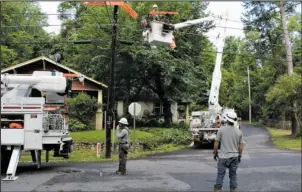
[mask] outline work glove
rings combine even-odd
[[[218,155],[218,152],[217,151],[215,152],[214,150],[213,155],[214,153],[214,157],[213,157],[216,162],[218,157],[219,159]]]
[[[241,161],[241,159],[242,155],[240,154],[239,153],[238,159],[238,163],[242,162]]]

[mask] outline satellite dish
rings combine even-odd
[[[61,60],[61,54],[60,53],[56,53],[52,56],[55,61],[58,62]]]

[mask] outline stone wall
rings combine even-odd
[[[96,150],[97,146],[97,143],[95,142],[76,142],[72,143],[74,144],[74,149],[89,149]],[[147,145],[143,143],[138,143],[136,144],[137,148],[146,149],[148,149]],[[101,143],[101,149],[102,151],[105,150],[105,143],[103,143],[105,142]],[[118,143],[115,143],[114,146],[115,149],[118,149]],[[131,145],[133,146],[132,142]]]

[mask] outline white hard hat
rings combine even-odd
[[[233,111],[229,111],[228,113],[227,111],[225,118],[226,116],[226,120],[232,123],[235,123],[233,122],[237,121],[237,114]]]
[[[128,125],[128,122],[126,118],[121,118],[119,122],[120,123],[126,125]]]
[[[155,3],[152,8],[158,8],[158,7]]]

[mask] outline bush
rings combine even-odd
[[[90,124],[90,123],[92,119],[95,115],[99,107],[100,107],[97,101],[97,99],[91,97],[85,93],[81,92],[74,98],[68,98],[67,103],[68,101],[69,110],[69,114],[70,118],[79,120],[81,123],[86,124]]]
[[[69,130],[72,132],[86,131],[90,130],[94,130],[93,124],[92,126],[89,122],[89,124],[85,124],[80,121],[76,119],[70,119],[69,122]]]
[[[67,99],[69,110],[69,116],[70,118],[69,123],[70,131],[74,132],[81,131],[85,131],[92,130],[95,128],[94,127],[91,123],[91,122],[97,111],[100,106],[99,105],[96,99],[91,97],[85,93],[81,92],[74,98],[69,98]]]
[[[143,119],[138,119],[137,117],[136,122],[136,127],[163,127],[164,123],[162,123],[158,122],[155,118]],[[129,114],[125,114],[127,115],[121,116],[127,118],[128,121],[130,126],[133,126],[133,117]],[[117,120],[118,120],[122,117],[118,117]]]
[[[154,129],[150,129],[149,132],[154,134],[159,138],[155,138],[153,143],[159,143],[159,145],[164,144],[168,144],[185,145],[190,144],[191,141],[192,143],[192,137],[189,132],[188,130],[184,129],[168,128],[170,129],[156,128],[152,128]],[[153,144],[155,145],[157,144]]]

